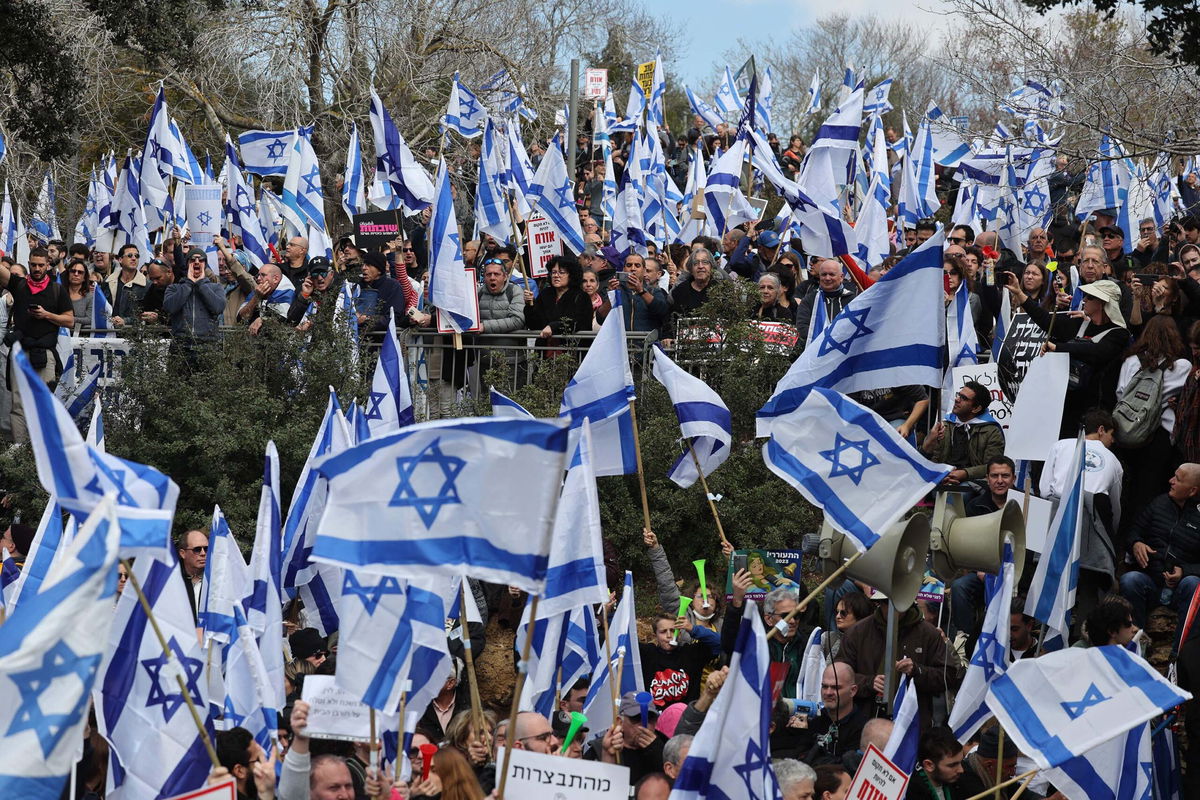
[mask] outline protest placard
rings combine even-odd
[[[627,800],[630,791],[629,768],[625,766],[537,753],[522,749],[514,749],[510,757],[504,796],[526,800],[559,800],[563,798],[587,796],[590,800]],[[504,748],[500,747],[495,762],[503,765],[505,757]]]
[[[221,185],[211,184],[185,186],[185,201],[187,213],[187,221],[191,236],[190,245],[202,247],[212,244],[214,236],[220,233],[222,218],[221,198],[222,190]]]
[[[554,256],[561,255],[562,247],[557,232],[548,220],[541,216],[533,216],[527,220],[527,231],[529,246],[529,258],[532,277],[537,278],[544,278],[548,273],[548,263]]]
[[[1012,405],[1001,386],[998,367],[995,362],[980,364],[971,364],[954,367],[952,374],[953,388],[956,390],[968,381],[977,381],[988,389],[991,399],[988,410],[1004,430],[1008,429],[1012,412]]]
[[[1028,509],[1025,515],[1025,542],[1026,550],[1041,554],[1043,550],[1051,521],[1054,506],[1051,501],[1031,495],[1029,499]],[[1016,490],[1009,490],[1008,498],[1015,501],[1024,508],[1024,493]]]
[[[1001,386],[1010,401],[1015,402],[1018,396],[1020,387],[1031,362],[1040,354],[1042,345],[1047,338],[1046,332],[1031,319],[1028,314],[1022,312],[1014,315],[1007,330],[998,361]],[[1078,320],[1072,320],[1067,312],[1057,312],[1055,326],[1056,331],[1074,331],[1078,326]]]
[[[886,757],[873,745],[869,745],[855,774],[846,797],[850,800],[898,800],[904,796],[909,777]]]
[[[476,325],[461,333],[474,333],[482,331],[482,321],[480,316],[478,295],[477,292],[474,296]],[[450,334],[455,333],[454,329],[448,324],[443,322],[442,314],[439,308],[436,317],[436,328],[439,333]],[[478,271],[474,268],[466,268],[465,270],[469,276],[469,280],[472,286],[477,285],[476,275]]]
[[[231,777],[226,781],[213,786],[209,786],[174,796],[164,800],[237,800],[236,781]]]
[[[587,68],[585,71],[585,99],[602,100],[607,96],[608,82],[608,70],[605,68]]]
[[[655,61],[651,61],[638,64],[636,74],[638,83],[647,98],[651,95],[654,77]]]
[[[793,325],[783,322],[768,320],[753,320],[752,324],[761,332],[765,349],[769,352],[780,354],[787,354],[796,346],[798,339],[798,331]]]
[[[374,212],[355,215],[353,219],[354,229],[354,239],[356,247],[376,252],[381,252],[383,247],[390,241],[399,238],[403,238],[403,231],[400,212],[395,210]]]
[[[752,584],[744,596],[749,599],[759,600],[775,588],[784,587],[799,591],[802,560],[802,551],[749,549],[746,550],[735,550],[731,558],[731,567],[727,575],[726,600],[731,599],[733,590],[732,577],[739,569],[746,569],[752,575]]]
[[[370,709],[353,696],[337,687],[333,676],[321,675],[309,675],[304,679],[302,699],[310,705],[307,730],[309,736],[316,738],[368,742],[370,735]],[[377,714],[377,737],[383,729],[394,729],[398,719],[395,715],[389,720],[385,714]]]
[[[1064,353],[1051,352],[1038,357],[1029,365],[1023,380],[1023,389],[1014,402],[1009,428],[1006,432],[1004,453],[1010,458],[1043,461],[1048,457],[1052,445],[1058,440],[1069,376],[1070,356]]]

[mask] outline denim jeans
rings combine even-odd
[[[1131,603],[1133,620],[1141,629],[1146,627],[1149,612],[1160,605],[1163,591],[1148,574],[1138,571],[1130,571],[1123,575],[1119,580],[1121,594]],[[1165,590],[1171,592],[1167,605],[1181,615],[1185,613],[1197,586],[1200,585],[1200,576],[1188,576],[1181,579],[1173,590]]]

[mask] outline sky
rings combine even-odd
[[[930,14],[921,8],[937,7],[939,0],[840,0],[835,6],[792,0],[642,0],[644,7],[654,15],[664,18],[674,30],[683,31],[690,41],[688,47],[677,47],[674,69],[683,81],[694,88],[707,85],[723,64],[723,53],[736,45],[739,39],[752,43],[783,39],[795,28],[809,24],[819,17],[833,13],[874,14],[888,18],[909,17],[915,20],[928,20]],[[736,69],[748,54],[730,66]]]

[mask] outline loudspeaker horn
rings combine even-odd
[[[919,514],[892,525],[871,548],[846,569],[847,576],[864,582],[886,594],[899,611],[904,611],[912,605],[923,582],[930,528],[929,516]],[[822,527],[819,553],[826,577],[841,566],[857,549],[825,520]]]
[[[961,493],[945,492],[937,495],[930,541],[934,574],[948,583],[956,578],[961,570],[972,570],[997,574],[1000,570],[1005,535],[1010,536],[1013,544],[1015,579],[1020,580],[1025,560],[1025,524],[1020,504],[1010,499],[1003,508],[988,514],[972,517],[966,517],[964,500]]]

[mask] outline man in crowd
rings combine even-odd
[[[983,385],[975,381],[967,381],[955,394],[952,413],[942,422],[936,423],[925,438],[921,450],[936,462],[948,464],[954,468],[943,481],[943,486],[953,486],[985,477],[989,459],[1004,453],[1004,436],[1001,427],[987,410],[991,400],[991,394]]]
[[[918,746],[918,764],[907,789],[907,800],[964,800],[972,795],[957,790],[957,785],[963,774],[963,748],[950,729],[943,727],[929,729],[921,735]]]
[[[822,675],[820,691],[823,707],[819,716],[809,722],[809,729],[816,740],[804,761],[812,766],[839,763],[845,754],[856,749],[864,726],[870,717],[865,706],[861,707],[855,703],[857,687],[854,671],[849,664],[835,661],[826,667]]]
[[[854,291],[844,285],[842,264],[832,259],[823,259],[816,266],[817,285],[807,291],[799,305],[796,316],[796,323],[801,347],[805,346],[812,337],[810,329],[816,310],[817,303],[823,304],[825,325],[831,323],[855,295]]]
[[[181,576],[186,588],[190,606],[194,617],[196,617],[207,558],[209,540],[207,535],[199,530],[190,530],[180,536],[176,544]]]
[[[136,318],[140,311],[141,303],[149,288],[149,283],[145,275],[139,271],[139,251],[136,245],[124,244],[117,253],[118,268],[108,275],[104,285],[106,294],[111,305],[110,320],[114,326],[121,326]]]
[[[987,490],[971,498],[965,505],[966,516],[971,517],[993,513],[1005,507],[1015,479],[1015,464],[1008,456],[998,455],[988,460],[986,478]],[[953,581],[951,588],[951,609],[952,619],[957,630],[974,636],[977,618],[983,607],[984,593],[984,572],[969,572]]]
[[[3,534],[0,538],[0,549],[6,550],[18,568],[23,567],[36,533],[33,528],[18,522],[14,522],[5,529]]]
[[[648,285],[645,281],[645,258],[635,253],[630,253],[625,257],[624,266],[625,283],[623,285],[615,275],[609,282],[609,290],[622,292],[622,307],[627,331],[638,331],[653,332],[652,339],[656,338],[671,309],[666,293],[659,286]]]
[[[155,258],[146,266],[146,274],[150,285],[141,303],[141,312],[139,316],[142,322],[153,325],[165,323],[167,315],[163,306],[167,288],[173,284],[174,280],[173,269],[160,259]]]
[[[794,697],[803,662],[804,649],[814,626],[815,611],[812,607],[789,618],[790,613],[797,608],[800,598],[796,591],[787,587],[780,587],[769,592],[761,602],[764,624],[767,630],[787,619],[786,629],[767,642],[772,661],[788,664],[788,671],[784,684],[783,697]],[[739,570],[733,577],[733,595],[723,620],[721,635],[722,650],[727,654],[732,653],[740,625],[740,613],[735,610],[741,608],[746,592],[751,585],[752,575],[746,570]],[[802,585],[799,592],[806,593]]]
[[[172,346],[181,348],[191,353],[192,345],[213,342],[218,338],[221,315],[225,308],[225,297],[221,286],[207,276],[207,256],[201,248],[193,247],[187,253],[184,279],[168,286],[163,299],[163,311],[167,314],[173,338]]]
[[[254,739],[251,733],[244,728],[236,727],[228,730],[217,732],[214,744],[220,764],[234,777],[238,800],[248,800],[259,796],[254,783],[258,773],[265,772],[260,767],[266,760],[266,754],[263,749]],[[275,782],[272,768],[270,775],[271,783]]]
[[[307,273],[307,263],[308,239],[302,236],[293,236],[288,242],[285,248],[283,263],[277,265],[284,277],[288,279],[292,286],[299,286]]]
[[[59,327],[70,328],[74,323],[74,312],[67,289],[50,275],[48,258],[45,248],[33,248],[28,258],[28,277],[13,275],[7,267],[0,263],[0,288],[7,288],[12,300],[10,323],[12,329],[4,339],[9,344],[19,343],[27,359],[40,378],[52,389],[56,386],[63,367],[58,358],[57,347]],[[12,435],[15,442],[22,443],[29,441],[24,409],[24,402],[13,375],[17,366],[10,350],[7,376],[12,395],[10,418]]]
[[[250,323],[248,330],[251,335],[259,335],[265,315],[274,319],[285,320],[294,298],[294,287],[288,279],[283,276],[279,266],[272,264],[267,264],[260,268],[256,281],[256,290],[238,313],[238,321]]]
[[[646,775],[661,771],[664,758],[663,750],[668,738],[655,729],[659,713],[651,702],[646,712],[646,723],[642,724],[643,710],[636,698],[636,693],[631,691],[624,694],[620,700],[618,712],[619,720],[600,742],[600,760],[607,763],[615,763],[619,752],[619,763],[630,768],[630,781],[635,784]]]

